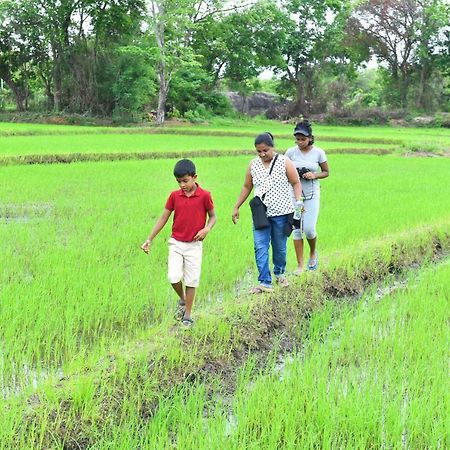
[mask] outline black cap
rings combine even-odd
[[[312,134],[312,130],[310,125],[301,122],[296,125],[293,133],[294,135],[301,134],[307,136],[311,136]]]

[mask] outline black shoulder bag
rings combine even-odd
[[[250,200],[249,205],[251,209],[253,222],[255,229],[261,229],[269,226],[270,224],[267,215],[267,208],[263,201],[265,197],[266,193],[264,193],[261,198],[257,196]],[[268,175],[270,177],[275,164],[278,157],[278,153],[274,159]]]

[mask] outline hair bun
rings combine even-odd
[[[269,146],[270,147],[274,147],[274,140],[273,135],[269,132],[265,132],[256,136],[254,144],[255,144],[255,146],[263,143]]]

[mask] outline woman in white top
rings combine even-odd
[[[294,134],[297,145],[287,150],[285,156],[294,164],[300,177],[302,186],[302,193],[304,201],[304,209],[300,217],[294,217],[294,228],[293,237],[297,260],[297,268],[294,272],[297,276],[302,272],[304,263],[303,256],[303,233],[308,241],[310,250],[310,254],[307,266],[308,270],[316,270],[318,266],[318,256],[316,248],[317,240],[316,226],[318,218],[320,202],[320,184],[319,180],[329,176],[329,169],[326,155],[323,150],[313,145],[314,139],[310,123],[306,120],[296,124]]]
[[[244,184],[232,212],[232,219],[235,224],[239,217],[239,209],[255,187],[255,197],[259,197],[265,205],[268,224],[263,228],[256,228],[254,223],[253,229],[255,258],[259,273],[259,285],[251,289],[252,293],[270,292],[272,288],[272,279],[269,264],[269,248],[272,244],[272,255],[274,267],[273,272],[278,284],[283,287],[289,286],[285,276],[287,236],[289,225],[289,216],[297,209],[302,207],[301,196],[301,186],[298,175],[293,164],[285,156],[275,153],[273,140],[273,136],[269,133],[262,133],[255,138],[255,146],[258,156],[250,162],[246,174]],[[299,201],[294,203],[292,199],[292,190]]]

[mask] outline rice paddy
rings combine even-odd
[[[380,156],[339,153],[329,157],[331,176],[322,182],[321,216],[319,222],[320,274],[305,274],[287,294],[275,293],[281,316],[266,320],[281,321],[295,344],[281,376],[269,359],[277,357],[277,331],[264,332],[264,314],[273,313],[271,301],[249,298],[244,293],[255,278],[250,215],[247,205],[243,205],[238,225],[231,223],[231,209],[243,182],[245,170],[252,155],[195,158],[200,185],[212,192],[219,223],[205,240],[202,279],[194,311],[199,320],[190,334],[180,333],[171,316],[176,299],[166,279],[168,225],[158,237],[148,258],[139,248],[162,209],[169,192],[178,188],[171,174],[175,159],[42,165],[17,165],[0,167],[0,355],[2,398],[0,448],[279,448],[445,448],[449,438],[445,423],[445,372],[449,287],[448,263],[410,276],[405,288],[374,301],[370,283],[386,283],[395,274],[433,260],[439,251],[444,261],[450,245],[450,158],[405,158],[397,154]],[[68,136],[28,136],[0,137],[0,155],[24,156],[31,146],[35,153],[75,151],[112,152],[132,149],[165,151],[181,143],[185,150],[252,148],[252,138],[179,135],[76,135]],[[186,376],[210,361],[239,374],[228,397],[223,393],[224,374],[215,369],[186,384]],[[336,293],[363,295],[365,288],[370,290],[355,306],[337,307],[331,302]],[[261,352],[259,341],[269,339],[274,349],[262,369],[251,349]],[[296,321],[288,319],[290,303],[299,305]],[[312,318],[303,319],[300,313],[307,303]],[[293,247],[289,251],[289,270],[295,268]],[[423,412],[418,409],[428,396],[432,399]],[[325,150],[343,143],[323,142]],[[280,140],[276,143],[283,149],[293,142]],[[274,404],[269,416],[262,405]],[[434,377],[424,377],[428,367]],[[417,351],[406,352],[407,344]]]

